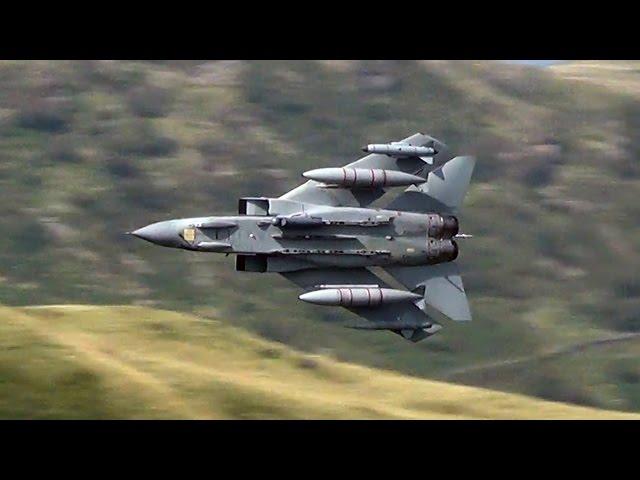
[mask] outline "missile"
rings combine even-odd
[[[220,220],[213,220],[209,221],[194,223],[194,227],[202,229],[220,229],[237,227],[237,223],[232,221]]]
[[[398,143],[393,143],[389,144],[370,144],[362,147],[362,151],[373,154],[382,154],[394,157],[419,157],[430,165],[433,164],[433,157],[437,152],[434,147],[424,146],[415,146]]]
[[[357,188],[374,188],[404,186],[423,183],[427,180],[419,176],[395,170],[372,169],[350,168],[342,167],[344,168],[324,168],[311,170],[303,173],[303,177],[323,183],[327,185],[335,185],[340,187]]]
[[[327,288],[328,286],[323,286],[324,288],[317,290],[305,293],[299,296],[300,300],[310,303],[326,306],[363,307],[376,307],[383,304],[396,303],[406,301],[416,301],[424,298],[418,294],[407,291],[385,288],[357,287]]]
[[[358,237],[351,235],[335,234],[321,235],[301,233],[280,233],[278,234],[272,234],[271,237],[275,239],[294,240],[356,240]]]
[[[372,322],[368,324],[347,325],[346,328],[361,330],[391,330],[400,334],[406,339],[416,342],[433,335],[443,328],[442,326],[436,323],[431,323],[427,322],[415,323],[399,320],[392,320],[390,321],[382,321]]]
[[[223,252],[232,247],[231,244],[224,242],[218,242],[212,241],[214,242],[200,242],[196,245],[195,245],[194,249],[199,251],[214,252]]]
[[[324,223],[323,219],[318,217],[314,217],[307,214],[297,214],[285,216],[280,215],[272,219],[271,223],[276,226],[280,227],[299,228],[315,227],[323,225]]]
[[[347,325],[346,328],[361,330],[404,330],[429,329],[435,326],[434,324],[429,322],[417,323],[412,323],[404,321],[390,320],[392,321],[384,321],[372,322],[365,324]]]

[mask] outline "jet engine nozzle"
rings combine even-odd
[[[433,238],[446,239],[455,237],[459,231],[459,224],[458,220],[455,216],[447,215],[449,216],[444,216],[437,214],[430,214],[428,220],[428,236]]]
[[[433,264],[453,261],[458,257],[459,251],[457,243],[453,240],[448,239],[444,240],[438,240],[431,238],[427,238],[427,255],[429,262]]]

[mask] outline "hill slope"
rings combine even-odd
[[[66,305],[34,308],[0,308],[0,418],[493,418],[640,418],[633,415],[542,401],[520,396],[414,378],[339,362],[324,356],[303,354],[280,344],[264,341],[242,330],[213,321],[173,312],[134,307],[102,307]]]
[[[600,61],[577,61],[551,66],[550,71],[568,80],[589,83],[607,88],[614,92],[620,93],[632,96],[636,98],[640,97],[640,62],[636,61]]]
[[[433,379],[457,379],[471,384],[610,409],[640,411],[640,342],[594,343],[640,330],[640,129],[640,104],[629,88],[610,88],[601,81],[577,81],[559,73],[572,64],[539,69],[494,62],[323,61],[227,62],[98,62],[0,61],[0,302],[14,306],[55,303],[132,304],[192,312],[235,323],[263,336],[311,353],[330,349],[338,359]],[[455,152],[478,156],[477,170],[461,216],[462,230],[475,236],[461,247],[460,262],[475,319],[471,325],[450,325],[429,340],[413,346],[392,334],[347,331],[340,326],[351,314],[299,303],[295,289],[280,277],[236,273],[229,257],[160,249],[120,234],[160,219],[236,211],[239,195],[279,195],[301,183],[300,173],[311,168],[340,165],[359,157],[361,144],[393,140],[418,130],[445,140]],[[626,62],[625,69],[610,68],[598,78],[637,86]],[[575,352],[567,355],[548,355],[558,351]]]

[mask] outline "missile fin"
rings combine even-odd
[[[406,339],[408,339],[412,337],[414,333],[414,330],[412,329],[402,329],[400,332],[402,336]]]

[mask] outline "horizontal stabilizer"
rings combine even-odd
[[[436,211],[441,212],[455,212],[461,206],[467,191],[475,165],[475,157],[461,156],[454,158],[438,168],[430,172],[426,182],[418,186],[412,186],[392,201],[387,208],[394,210],[408,211],[420,213],[424,213]]]
[[[424,304],[418,306],[425,309],[428,313],[432,314],[437,312],[454,321],[471,321],[471,314],[467,298],[457,264],[452,262],[428,266],[386,267],[388,273],[411,290],[424,286]]]

